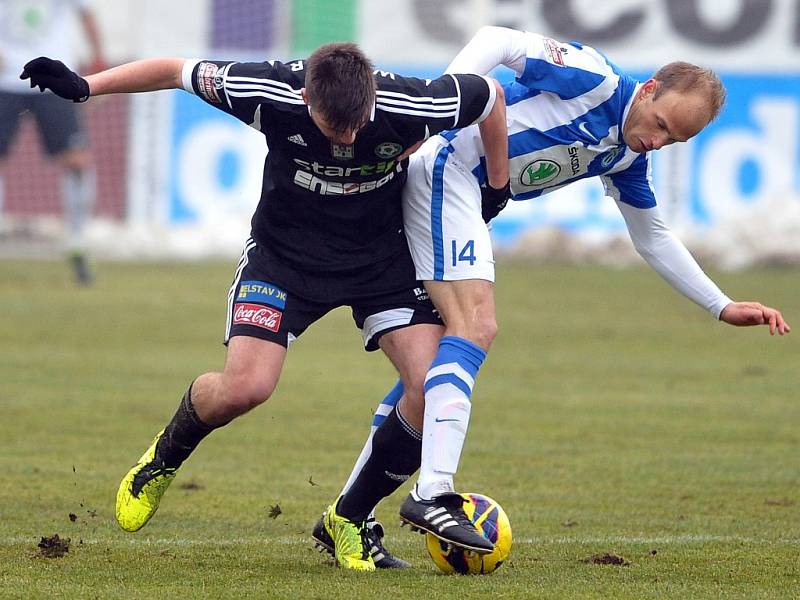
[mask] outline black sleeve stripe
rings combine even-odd
[[[290,104],[300,105],[304,104],[302,97],[287,97],[264,91],[252,90],[237,91],[229,89],[227,92],[230,97],[241,98],[261,97],[279,102]]]
[[[228,84],[227,89],[228,93],[233,94],[244,92],[261,92],[285,99],[289,101],[303,100],[301,94],[293,94],[282,89],[278,89],[265,85],[258,85]]]
[[[376,104],[382,107],[386,107],[405,108],[419,110],[426,110],[434,113],[457,110],[458,106],[457,103],[450,103],[446,105],[433,105],[425,103],[416,103],[393,101],[378,100]]]
[[[404,101],[413,103],[428,104],[457,104],[459,100],[459,96],[452,96],[440,98],[429,96],[413,96],[396,92],[392,92],[383,90],[378,90],[376,95],[378,99],[386,102],[397,101]]]
[[[439,114],[443,112],[453,113],[453,111],[458,112],[458,107],[456,103],[452,103],[447,105],[442,105],[418,104],[406,102],[393,102],[377,101],[376,105],[381,108],[388,108],[405,109],[430,112],[432,114]]]
[[[230,69],[235,63],[231,63],[225,66],[224,66],[222,70],[222,74],[223,82],[227,82],[228,74]],[[229,109],[233,111],[232,103],[229,95],[225,89],[225,101]]]
[[[434,118],[457,117],[458,115],[457,111],[453,109],[426,110],[422,108],[406,107],[406,108],[378,103],[376,105],[378,109],[387,112]]]
[[[288,83],[272,79],[238,76],[232,76],[227,78],[227,83],[241,85],[247,84],[260,85],[264,85],[270,87],[282,89],[292,94],[300,96],[300,89],[293,88]]]

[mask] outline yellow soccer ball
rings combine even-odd
[[[482,555],[450,546],[430,533],[426,534],[427,549],[433,561],[440,570],[448,574],[486,574],[495,571],[509,556],[512,544],[512,532],[509,520],[505,512],[497,502],[485,495],[474,493],[464,493],[465,502],[463,507],[467,516],[479,531],[496,546],[491,553]]]

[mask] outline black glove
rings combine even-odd
[[[49,88],[57,95],[63,98],[72,100],[74,102],[84,102],[89,98],[90,92],[87,81],[71,70],[60,61],[50,59],[46,57],[40,57],[28,62],[24,67],[19,79],[30,79],[30,87],[33,88],[38,86],[42,92]]]
[[[487,223],[501,212],[505,207],[511,196],[510,185],[510,181],[507,181],[505,185],[499,189],[491,187],[487,181],[486,186],[481,187],[482,219]]]

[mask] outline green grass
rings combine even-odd
[[[225,354],[220,341],[232,264],[100,264],[97,286],[75,289],[62,263],[6,261],[0,269],[0,597],[38,598],[535,598],[795,598],[800,596],[800,355],[798,334],[772,339],[764,328],[739,330],[719,323],[672,291],[650,271],[502,264],[497,289],[500,334],[476,385],[470,433],[457,480],[461,489],[487,493],[502,503],[511,518],[516,540],[510,561],[491,577],[440,576],[425,553],[423,539],[398,528],[396,514],[406,487],[385,502],[378,513],[387,525],[389,547],[415,564],[413,571],[355,574],[336,570],[306,543],[312,523],[339,490],[364,439],[374,407],[395,378],[381,354],[364,354],[347,310],[337,310],[312,328],[293,346],[278,390],[268,404],[209,437],[186,464],[154,520],[138,534],[123,533],[114,522],[113,505],[117,482],[171,416],[187,384],[201,371],[220,368]],[[730,295],[776,305],[800,328],[800,296],[796,269],[717,274],[719,283]],[[38,556],[38,539],[56,533],[72,540],[68,555],[55,560]],[[625,557],[628,566],[596,565],[582,560],[605,551]],[[275,520],[267,515],[275,504],[283,511]]]

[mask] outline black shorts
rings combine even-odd
[[[278,278],[274,277],[275,259],[251,238],[247,242],[236,270],[232,286],[229,290],[225,338],[225,345],[234,336],[243,335],[271,341],[286,347],[313,323],[332,310],[341,306],[350,306],[356,326],[361,330],[366,351],[377,351],[380,336],[391,331],[418,324],[443,324],[422,283],[415,280],[412,268],[403,259],[388,265],[382,276],[387,282],[386,290],[365,296],[354,289],[352,294],[337,292],[324,302],[305,298],[301,290],[288,290]],[[343,289],[341,278],[337,276],[335,290]],[[316,283],[326,280],[324,275],[318,274],[314,278]]]
[[[74,103],[62,99],[51,93],[35,94],[0,92],[0,158],[7,154],[22,117],[25,113],[30,113],[36,120],[40,137],[48,154],[56,155],[68,150],[85,148],[87,144],[79,121],[78,110]]]

